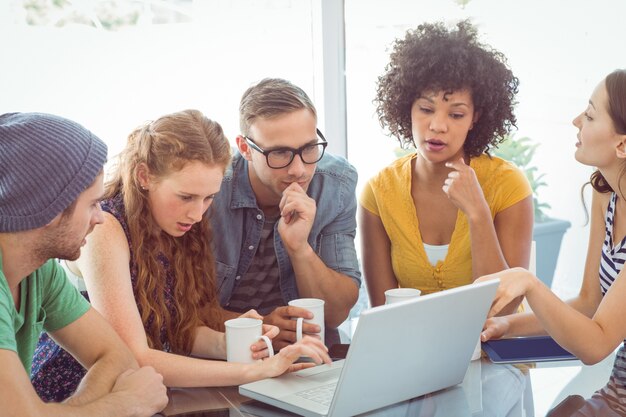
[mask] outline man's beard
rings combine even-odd
[[[66,224],[60,224],[53,230],[49,230],[46,234],[40,241],[35,251],[36,255],[43,260],[53,259],[58,258],[73,261],[79,258],[81,252],[82,240],[78,241],[75,236],[73,236],[68,232],[69,228],[69,224],[65,223]]]

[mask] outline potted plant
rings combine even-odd
[[[569,221],[551,218],[545,214],[545,210],[551,208],[547,203],[538,201],[537,190],[546,184],[543,178],[545,174],[539,174],[537,167],[532,165],[532,160],[538,145],[533,143],[530,138],[526,137],[517,138],[513,135],[509,135],[497,148],[492,150],[492,154],[511,162],[523,171],[529,182],[533,192],[534,215],[535,219],[533,231],[533,239],[536,244],[536,274],[547,286],[551,286],[563,236],[566,231],[571,225]]]

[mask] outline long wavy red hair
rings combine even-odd
[[[145,163],[152,178],[161,179],[181,170],[189,162],[198,161],[208,165],[221,167],[225,170],[231,159],[231,149],[220,125],[196,110],[187,110],[164,116],[135,130],[129,135],[126,147],[120,154],[105,187],[105,198],[111,198],[122,193],[130,235],[130,244],[134,252],[137,281],[135,295],[150,347],[157,349],[164,349],[160,336],[163,327],[172,352],[188,355],[191,351],[197,326],[205,325],[220,331],[223,327],[215,281],[214,258],[211,249],[212,233],[207,212],[202,220],[183,236],[175,238],[160,230],[151,216],[146,192],[142,190],[138,178],[138,167]],[[156,259],[161,251],[169,260],[174,279],[174,315],[166,308],[164,289],[166,282],[166,272]]]

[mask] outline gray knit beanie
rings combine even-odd
[[[102,169],[106,159],[107,147],[100,139],[79,124],[64,118],[44,113],[8,113],[0,116],[0,232],[14,232],[34,229],[44,226],[74,202],[79,195],[90,186]]]

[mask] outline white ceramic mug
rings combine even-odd
[[[302,327],[303,322],[306,323],[317,324],[321,329],[319,335],[323,344],[325,340],[324,335],[325,331],[324,318],[324,307],[325,301],[320,299],[312,298],[299,298],[301,299],[290,300],[288,305],[303,308],[311,312],[313,315],[313,319],[294,318],[297,322],[297,329],[296,331],[297,341],[301,340],[303,336]]]
[[[412,288],[394,288],[385,291],[385,304],[392,304],[397,302],[406,300],[411,298],[420,296],[422,292],[418,289]]]
[[[227,362],[252,363],[256,361],[252,356],[251,345],[255,343],[259,340],[264,340],[267,346],[270,358],[274,353],[271,340],[266,336],[262,334],[262,320],[251,318],[235,318],[225,322],[226,335]]]

